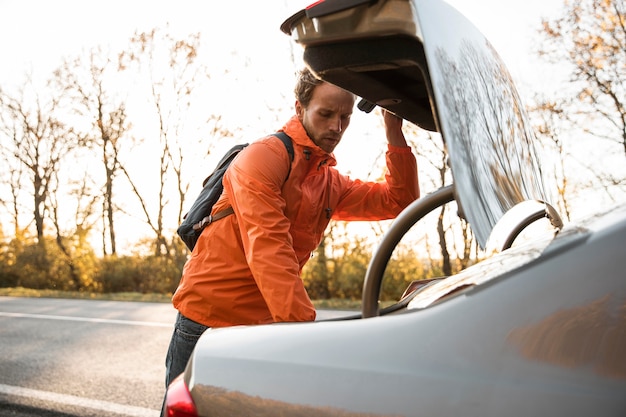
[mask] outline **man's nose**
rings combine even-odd
[[[342,122],[341,118],[336,118],[331,121],[331,130],[335,132],[340,133],[342,132]]]

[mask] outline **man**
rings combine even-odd
[[[388,147],[386,158],[388,171],[385,182],[376,183],[353,180],[334,169],[336,162],[332,153],[348,127],[355,102],[354,94],[315,78],[308,69],[300,72],[296,88],[295,114],[282,129],[292,139],[295,155],[291,162],[283,143],[277,137],[269,136],[251,144],[235,159],[224,176],[224,192],[213,208],[213,215],[231,206],[234,214],[216,221],[204,230],[184,268],[180,283],[173,297],[173,303],[179,312],[166,360],[167,370],[166,385],[183,371],[198,338],[207,328],[280,322],[314,321],[316,314],[300,277],[300,272],[318,245],[331,218],[339,220],[380,220],[393,218],[419,196],[416,160],[402,133],[402,119],[384,111],[384,121]]]

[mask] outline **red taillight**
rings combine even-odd
[[[188,389],[181,375],[170,384],[167,390],[165,401],[165,417],[198,417],[198,414],[195,405]]]

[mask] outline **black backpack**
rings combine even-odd
[[[218,220],[233,213],[232,207],[229,207],[211,216],[211,211],[213,206],[217,201],[222,193],[223,189],[222,179],[225,172],[228,167],[238,153],[249,145],[247,143],[235,145],[221,159],[214,170],[203,182],[203,188],[199,195],[196,199],[188,213],[184,216],[184,220],[177,229],[177,233],[183,241],[190,251],[193,249],[198,239],[204,228],[214,221]],[[282,131],[272,134],[280,139],[284,144],[290,157],[290,163],[293,161],[294,153],[293,145],[290,137]],[[291,164],[285,180],[290,176]]]

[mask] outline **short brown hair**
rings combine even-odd
[[[302,106],[306,108],[309,104],[312,98],[313,92],[316,87],[324,82],[316,76],[306,67],[299,71],[297,80],[296,85],[294,90],[296,99],[300,102]]]

